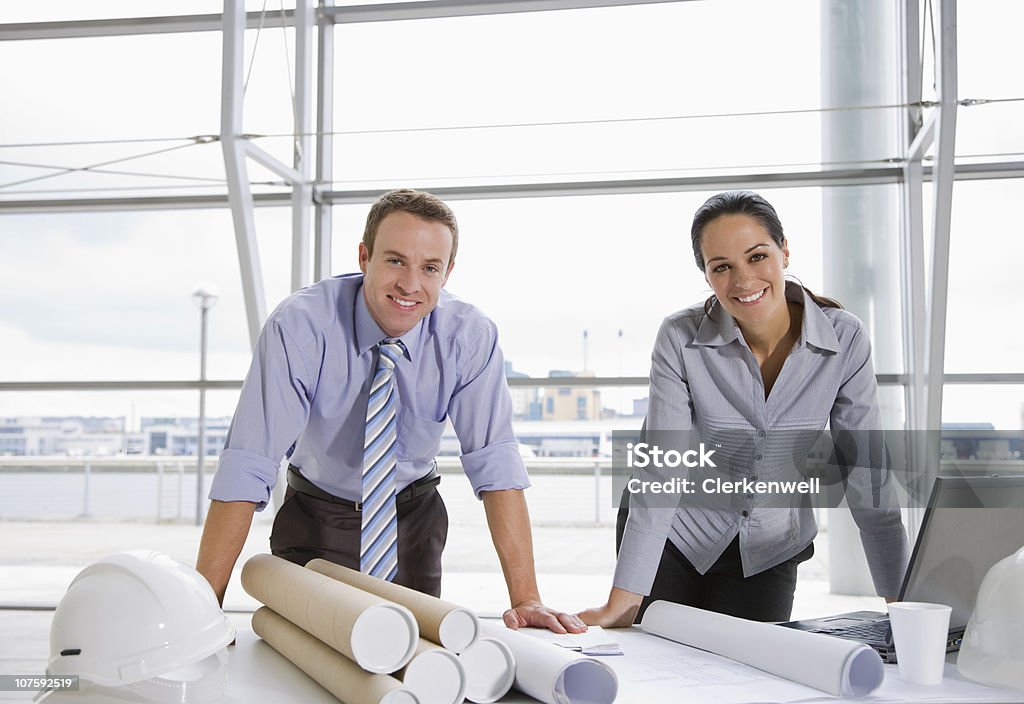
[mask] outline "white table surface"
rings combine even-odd
[[[619,676],[619,692],[616,702],[624,704],[650,704],[654,702],[712,702],[723,704],[734,702],[816,702],[840,700],[824,692],[788,681],[714,655],[643,633],[637,629],[608,630],[619,641],[625,655],[603,657]],[[229,648],[228,679],[225,702],[243,704],[337,704],[335,698],[241,624],[236,616],[239,629],[236,644]],[[897,665],[886,665],[884,684],[869,697],[857,699],[843,698],[843,702],[1024,702],[1024,692],[989,688],[960,677],[955,665],[955,654],[951,654],[942,685],[931,687],[910,685],[900,680]],[[54,694],[45,700],[50,704],[92,704],[94,700],[83,693]],[[535,700],[513,690],[502,702],[531,702]]]
[[[835,701],[839,699],[819,690],[789,682],[752,668],[633,629],[610,630],[622,647],[625,655],[602,658],[617,672],[620,684],[617,704],[650,704],[654,702],[734,702]],[[337,700],[248,630],[240,630],[229,660],[228,701],[256,704],[283,702],[335,704]],[[843,701],[888,702],[926,701],[931,702],[1024,702],[1024,692],[989,688],[960,677],[954,662],[947,662],[944,683],[934,687],[909,685],[900,679],[897,665],[886,665],[884,684],[869,697],[857,699],[843,697]],[[502,702],[533,702],[532,698],[513,690]]]

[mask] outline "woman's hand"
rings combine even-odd
[[[630,627],[633,623],[643,599],[642,595],[613,587],[606,604],[580,612],[577,616],[586,624],[610,628]]]

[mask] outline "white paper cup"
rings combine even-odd
[[[896,602],[887,604],[893,635],[900,675],[903,680],[910,683],[925,685],[937,685],[942,683],[951,607],[947,605],[919,602]]]

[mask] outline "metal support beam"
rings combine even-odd
[[[519,183],[479,186],[438,186],[409,184],[414,187],[421,187],[446,200],[525,198],[697,191],[739,188],[756,188],[760,189],[881,184],[896,183],[902,178],[902,169],[898,166],[860,169],[832,169],[824,171],[731,174],[716,176],[686,176],[643,179],[627,179],[533,183]],[[324,192],[322,197],[335,204],[363,204],[373,202],[384,189],[362,189]]]
[[[934,161],[932,267],[930,282],[930,305],[927,336],[928,344],[927,379],[927,415],[925,429],[937,429],[941,428],[946,320],[948,291],[952,194],[954,177],[954,153],[958,102],[956,0],[939,0],[938,5],[940,30],[936,33],[937,53],[936,59],[938,112],[936,118],[936,148]],[[937,438],[928,449],[929,466],[938,466],[940,448]]]
[[[901,0],[900,52],[901,66],[900,98],[903,103],[914,106],[908,109],[901,125],[901,142],[905,156],[903,181],[900,188],[901,226],[901,290],[904,367],[910,380],[904,390],[906,428],[918,431],[925,426],[926,391],[925,380],[925,364],[927,300],[925,280],[925,240],[923,228],[922,159],[932,143],[935,123],[933,114],[924,123],[920,108],[915,106],[922,100],[921,85],[922,72],[920,46],[920,0]],[[925,477],[926,439],[924,433],[912,433],[907,462],[915,471],[915,476]],[[911,537],[916,537],[924,512],[911,505],[907,510],[906,517]]]
[[[326,7],[322,13],[330,23],[354,23],[500,14],[654,4],[685,1],[678,0],[426,0],[421,2],[371,3],[334,8]],[[0,24],[0,41],[116,36],[211,31],[220,31],[222,27],[222,15],[214,14],[186,15]],[[296,20],[291,10],[286,10],[282,21],[280,11],[267,11],[263,24],[292,26]],[[245,17],[245,28],[254,29],[261,25],[261,12],[250,12]]]
[[[312,36],[315,17],[311,0],[298,0],[295,12],[295,75],[293,164],[289,167],[247,139],[243,133],[243,87],[245,14],[243,0],[226,0],[224,11],[224,38],[221,139],[224,149],[229,195],[237,240],[251,343],[254,347],[267,313],[260,269],[253,213],[254,204],[245,161],[247,155],[288,181],[292,189],[292,246],[291,289],[296,290],[312,282],[310,270],[310,213],[312,202],[312,187],[310,177],[312,156],[311,109]]]
[[[442,197],[454,200],[632,194],[751,188],[757,189],[901,183],[905,176],[903,166],[888,168],[785,173],[750,173],[729,175],[605,181],[531,183],[484,186],[426,188]],[[173,196],[129,196],[105,198],[79,198],[0,200],[0,215],[65,212],[101,212],[222,208],[230,205],[227,195],[191,195]],[[992,180],[1024,178],[1024,161],[955,165],[955,180]],[[370,204],[382,190],[356,190],[334,191],[317,189],[316,199],[326,204]],[[252,195],[254,206],[278,207],[290,204],[290,193],[261,193]],[[923,182],[933,182],[932,166],[922,166]]]
[[[243,382],[239,380],[178,381],[170,380],[111,380],[75,381],[0,381],[0,392],[55,391],[180,390],[227,390],[240,389]],[[520,377],[506,379],[510,387],[571,386],[575,387],[648,386],[649,380],[647,376],[637,377]],[[950,374],[945,377],[945,384],[1000,385],[1024,385],[1024,373],[978,373],[974,374]],[[906,385],[909,380],[906,375],[886,374],[876,374],[878,385]]]
[[[410,20],[550,11],[657,4],[677,2],[681,0],[415,0],[410,2],[383,3],[374,5],[346,5],[324,9],[323,14],[337,23],[353,23]]]
[[[294,168],[283,163],[275,157],[267,152],[251,141],[242,139],[246,155],[269,170],[291,183],[301,182],[302,178],[302,174]]]
[[[311,177],[313,160],[311,130],[313,30],[316,19],[312,0],[297,0],[295,11],[295,74],[293,166],[298,176],[292,183],[292,251],[291,290],[295,291],[312,283],[310,253],[312,190]]]
[[[334,24],[329,22],[320,22],[318,28],[317,81],[317,113],[316,176],[314,188],[314,279],[318,281],[330,276],[332,268],[333,222],[332,204],[321,197],[321,189],[330,187],[333,180],[333,143],[334,59]],[[333,6],[333,0],[321,0],[321,12]]]
[[[245,12],[243,0],[225,0],[223,20],[222,92],[221,117],[221,142],[224,154],[229,198],[234,226],[250,344],[254,349],[267,312],[255,228],[253,204],[246,163],[247,142],[242,135]]]
[[[142,35],[212,31],[222,31],[223,15],[215,14],[145,17],[139,17],[0,24],[0,41],[54,39]],[[285,20],[280,20],[281,12],[272,10],[265,13],[264,22],[291,23],[292,11],[285,11]],[[260,26],[260,12],[252,12],[245,15],[246,28],[254,29]]]

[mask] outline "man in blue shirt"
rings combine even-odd
[[[386,193],[371,207],[359,252],[360,274],[332,277],[301,290],[284,300],[268,319],[261,333],[210,491],[211,500],[196,567],[208,579],[221,600],[255,513],[267,505],[282,456],[289,459],[288,489],[270,536],[272,552],[300,564],[319,556],[359,570],[364,451],[372,379],[380,372],[382,349],[394,350],[392,379],[395,404],[393,443],[397,520],[397,566],[393,581],[436,595],[440,593],[440,559],[447,532],[447,515],[437,490],[434,463],[446,420],[450,418],[461,443],[463,469],[484,506],[492,538],[502,565],[512,605],[503,618],[510,627],[531,625],[578,632],[586,629],[577,617],[547,608],[541,602],[536,584],[529,517],[522,490],[530,485],[511,426],[511,404],[495,325],[475,308],[442,290],[454,265],[458,242],[458,226],[449,207],[431,194],[404,189]]]

